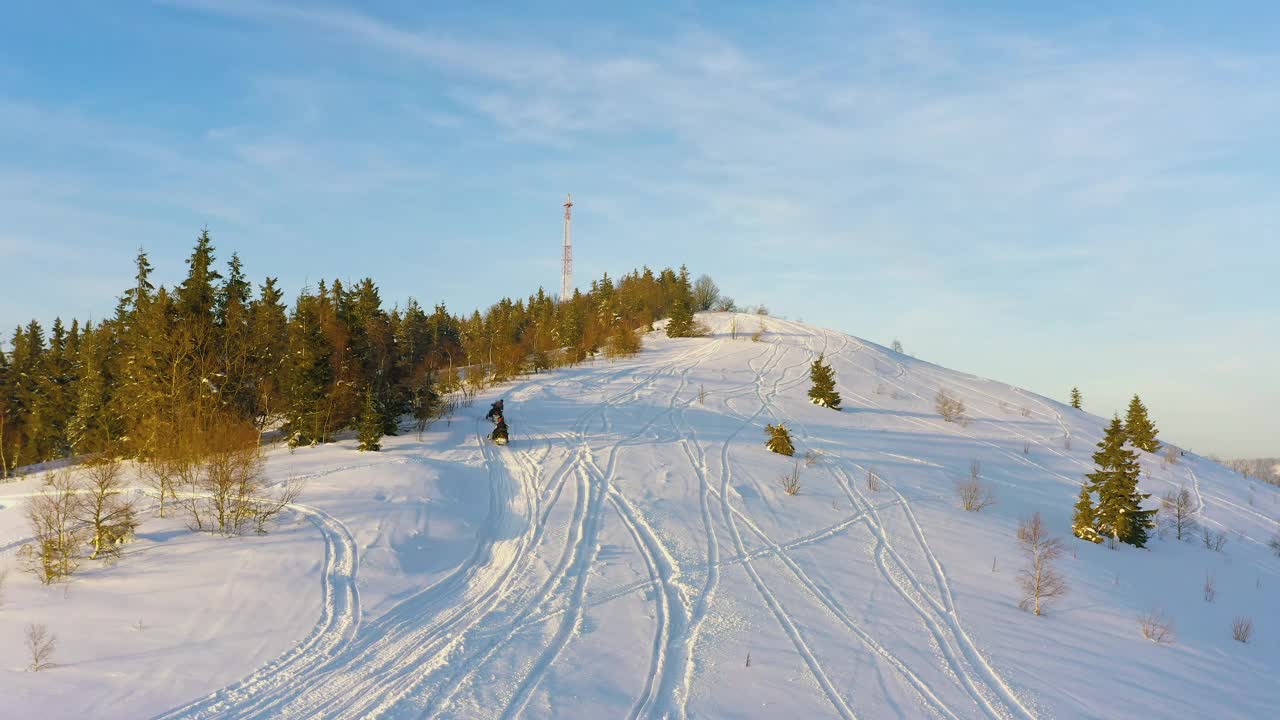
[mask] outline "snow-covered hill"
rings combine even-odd
[[[1230,538],[1222,552],[1164,538],[1144,550],[1089,545],[1069,538],[1070,511],[1104,420],[1016,388],[941,368],[845,335],[777,319],[736,316],[741,336],[730,338],[728,314],[712,314],[710,338],[671,340],[653,332],[638,357],[530,377],[497,389],[423,435],[387,438],[382,453],[357,454],[352,443],[270,453],[270,478],[307,477],[307,490],[284,525],[265,537],[222,539],[188,533],[179,519],[148,519],[136,543],[114,568],[88,563],[69,585],[44,588],[16,570],[14,554],[26,534],[22,495],[38,487],[35,478],[0,487],[0,567],[11,567],[0,615],[0,716],[41,718],[694,717],[996,718],[1271,717],[1280,705],[1280,563],[1265,546],[1280,526],[1280,492],[1188,453],[1173,464],[1145,455],[1143,489],[1157,496],[1181,485],[1192,491],[1200,521]],[[1061,562],[1071,593],[1040,618],[1018,609],[1017,520],[1038,510],[1071,550]],[[845,408],[838,413],[808,403],[808,363],[820,352],[833,363]],[[55,670],[27,674],[22,628],[42,621],[60,637]],[[797,462],[765,451],[763,426],[774,421],[789,424],[797,443],[801,492],[788,497],[778,482]],[[977,514],[961,510],[953,491],[975,460],[999,502]],[[484,442],[484,407],[505,396],[513,443],[501,449]],[[1175,622],[1175,643],[1157,646],[1140,635],[1137,616],[1158,606]],[[944,423],[933,408],[939,388],[965,401],[970,423]],[[1248,645],[1232,641],[1233,617],[1252,616],[1257,629]],[[1216,581],[1216,601],[1204,600],[1206,573]],[[747,338],[761,320],[767,328],[759,343]],[[874,492],[865,481],[869,470],[883,479]]]

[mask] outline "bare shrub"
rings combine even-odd
[[[994,504],[996,500],[993,491],[980,480],[957,481],[956,486],[957,495],[964,510],[972,512],[978,512]]]
[[[820,458],[819,454],[812,450],[806,450],[803,459],[806,467],[811,467],[819,462]]]
[[[1170,445],[1166,445],[1164,450],[1163,457],[1164,463],[1167,465],[1173,465],[1177,463],[1181,452],[1176,448]]]
[[[1060,538],[1050,538],[1039,512],[1021,521],[1017,533],[1018,541],[1029,565],[1018,573],[1018,581],[1023,593],[1019,606],[1023,610],[1031,610],[1037,615],[1041,615],[1044,606],[1067,593],[1066,581],[1055,568],[1055,562],[1064,552],[1065,548]]]
[[[736,316],[731,319],[729,329],[730,339],[736,340],[738,336],[739,332],[738,327],[738,320]]]
[[[121,545],[131,541],[139,523],[136,518],[135,503],[127,496],[122,476],[122,465],[118,459],[104,455],[92,458],[85,463],[86,482],[80,495],[77,511],[78,520],[86,526],[93,549],[90,559],[111,558],[119,557]]]
[[[303,481],[296,479],[291,479],[280,487],[275,494],[268,495],[264,494],[253,500],[253,519],[255,532],[260,535],[267,534],[266,526],[278,516],[282,511],[296,500],[303,488]]]
[[[1207,528],[1203,528],[1201,536],[1204,547],[1215,552],[1221,552],[1226,544],[1228,538],[1226,533],[1219,531],[1215,532]]]
[[[205,429],[195,428],[187,432],[172,457],[170,468],[178,502],[188,516],[188,527],[194,530],[219,533],[225,536],[237,536],[249,531],[264,532],[267,524],[295,499],[301,488],[296,482],[287,483],[275,495],[264,492],[262,473],[264,458],[251,427],[232,418],[225,418],[207,425]]]
[[[461,380],[459,387],[459,391],[461,395],[460,405],[466,409],[472,406],[477,395],[483,388],[484,383],[482,378],[478,380],[473,378],[469,372],[468,375]]]
[[[956,491],[962,506],[966,511],[977,512],[995,503],[995,494],[983,481],[981,476],[982,466],[980,461],[973,459],[970,464],[968,480],[956,482]]]
[[[1268,546],[1277,557],[1280,557],[1280,531],[1270,538],[1267,544]]]
[[[891,342],[891,350],[896,353],[903,354],[904,352],[902,343],[896,338]]]
[[[1030,409],[1025,407],[1020,407],[1020,414],[1024,417],[1030,417],[1031,413]]]
[[[1022,451],[1024,455],[1029,455],[1030,449],[1030,440],[1024,440],[1023,447],[1023,451]]]
[[[167,457],[153,457],[147,462],[141,464],[140,469],[144,481],[158,500],[158,514],[161,519],[165,517],[167,499],[176,500],[176,475],[175,458]]]
[[[49,632],[47,627],[42,624],[34,623],[28,625],[26,629],[26,644],[31,662],[27,669],[33,672],[38,672],[53,668],[52,658],[56,648],[56,635]]]
[[[244,427],[232,422],[221,423],[202,437],[198,474],[192,479],[195,487],[181,500],[189,515],[189,524],[193,529],[213,531],[229,536],[242,534],[254,516],[254,500],[261,486],[262,455],[258,445],[249,436]]]
[[[1213,575],[1207,572],[1203,586],[1204,601],[1211,603],[1216,599],[1216,581]]]
[[[756,331],[751,334],[750,338],[752,342],[760,342],[767,331],[766,325],[761,321]]]
[[[886,395],[888,392],[887,386],[882,382],[878,382],[873,391],[875,395],[880,395],[878,396]]]
[[[1070,434],[1064,435],[1064,449],[1068,450],[1072,450],[1072,442]]]
[[[1248,643],[1251,637],[1253,630],[1253,622],[1251,618],[1247,616],[1236,616],[1232,622],[1232,636],[1234,640],[1243,643]]]
[[[697,397],[699,404],[704,404],[706,397],[706,391],[704,385],[700,385],[699,388]]]
[[[1185,487],[1181,487],[1176,491],[1169,491],[1162,497],[1161,508],[1162,526],[1173,532],[1178,540],[1185,540],[1191,537],[1196,525],[1194,518],[1194,503],[1191,492]]]
[[[792,496],[797,495],[801,488],[799,468],[798,462],[791,472],[782,475],[780,482],[783,489],[786,494]]]
[[[1139,624],[1143,637],[1157,644],[1168,644],[1174,641],[1173,621],[1160,609],[1154,608],[1139,617]]]
[[[23,547],[19,556],[27,568],[44,584],[48,585],[71,575],[79,565],[83,531],[76,517],[78,505],[74,483],[70,475],[63,472],[53,471],[48,476],[40,493],[29,499],[26,511],[34,542]]]
[[[966,409],[964,403],[959,399],[953,397],[944,389],[940,389],[935,396],[935,407],[937,411],[946,422],[954,422],[963,424],[967,418],[965,415]]]
[[[877,472],[874,468],[868,468],[866,474],[866,486],[870,492],[874,493],[879,491],[881,484],[881,479]]]

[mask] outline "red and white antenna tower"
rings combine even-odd
[[[562,280],[560,298],[562,302],[570,300],[573,292],[573,284],[572,280],[573,270],[573,258],[571,236],[571,209],[573,205],[571,198],[571,194],[567,194],[566,201],[564,205],[564,233],[562,263]]]

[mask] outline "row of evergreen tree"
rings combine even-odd
[[[1092,457],[1098,470],[1086,475],[1087,481],[1082,485],[1073,516],[1073,533],[1080,538],[1097,544],[1107,539],[1140,547],[1145,546],[1154,523],[1155,509],[1143,509],[1142,502],[1151,496],[1138,490],[1141,471],[1137,449],[1153,453],[1159,450],[1156,427],[1139,397],[1134,394],[1124,421],[1115,415]]]
[[[695,297],[687,269],[637,270],[616,281],[606,275],[567,299],[555,299],[541,290],[525,299],[503,298],[486,311],[457,316],[440,303],[429,312],[412,299],[402,308],[385,308],[377,285],[369,278],[349,285],[336,279],[303,289],[289,307],[275,278],[267,277],[255,290],[235,254],[220,273],[208,231],[201,233],[188,260],[186,280],[174,288],[155,286],[147,253],[137,253],[135,281],[120,297],[113,315],[98,323],[55,320],[48,334],[37,320],[15,330],[8,352],[0,352],[0,477],[23,465],[102,451],[143,458],[161,455],[183,428],[209,428],[230,422],[250,424],[260,430],[281,425],[294,445],[327,442],[340,430],[376,420],[384,433],[394,433],[402,415],[430,416],[442,392],[453,388],[468,371],[494,380],[580,361],[597,353],[626,354],[639,350],[639,332],[676,310],[683,318],[708,303]]]

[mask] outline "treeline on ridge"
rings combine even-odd
[[[366,278],[349,286],[337,279],[303,289],[289,307],[274,277],[267,277],[255,290],[235,254],[219,273],[212,240],[205,230],[187,259],[187,278],[173,289],[154,285],[147,253],[137,253],[135,281],[120,297],[113,315],[99,323],[55,320],[48,334],[36,320],[14,330],[8,353],[0,352],[0,477],[7,477],[15,467],[66,457],[105,453],[147,460],[162,456],[187,437],[235,424],[258,431],[279,426],[292,445],[328,442],[340,430],[354,427],[372,403],[388,435],[395,432],[402,416],[429,417],[444,394],[459,387],[470,372],[491,381],[577,362],[599,353],[626,355],[640,349],[639,332],[660,318],[706,309],[719,299],[709,276],[691,283],[687,269],[637,270],[614,280],[606,274],[563,302],[540,289],[526,299],[503,298],[486,311],[457,316],[441,303],[428,311],[411,298],[404,307],[386,308],[374,281]]]

